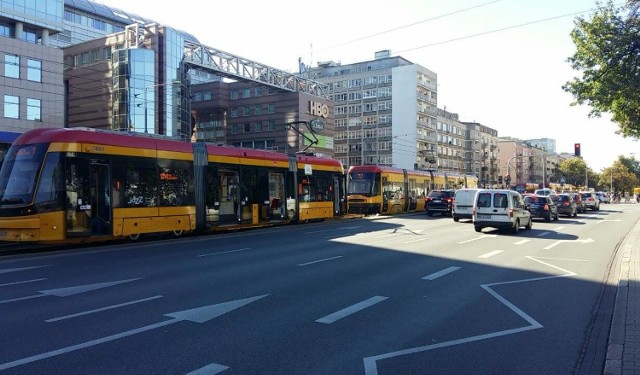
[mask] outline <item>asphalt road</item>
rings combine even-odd
[[[612,278],[617,245],[640,216],[640,205],[603,205],[601,210],[549,223],[536,220],[532,230],[513,235],[488,229],[476,234],[469,222],[416,214],[390,218],[360,219],[262,229],[245,232],[53,252],[0,259],[0,372],[10,374],[429,374],[469,373],[554,374],[601,374],[615,289]]]

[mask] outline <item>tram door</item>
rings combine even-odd
[[[285,186],[283,173],[270,172],[268,177],[269,181],[269,213],[271,218],[275,220],[281,220],[285,218],[285,210],[287,209],[295,211],[295,204],[292,196],[291,199],[286,199],[284,190]],[[287,207],[287,201],[293,202],[292,207]]]
[[[111,225],[112,199],[111,195],[109,165],[92,161],[90,168],[91,172],[91,195],[90,200],[92,208],[92,225],[91,230],[93,235],[102,235],[111,234]]]

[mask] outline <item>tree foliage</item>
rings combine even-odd
[[[579,17],[575,19],[575,27],[570,34],[577,51],[567,60],[574,70],[582,72],[582,76],[567,82],[562,88],[573,95],[575,100],[571,105],[586,104],[592,107],[588,117],[600,117],[604,111],[612,114],[612,121],[619,126],[619,133],[626,137],[640,138],[640,66],[640,19],[638,15],[639,0],[628,1],[626,7],[618,7],[610,0],[605,6],[600,4],[590,19]]]
[[[599,184],[609,190],[609,186],[613,188],[613,192],[632,192],[634,187],[639,186],[639,181],[637,176],[618,158],[611,167],[604,168],[600,176]]]
[[[587,166],[583,159],[579,158],[570,158],[565,160],[560,163],[557,169],[561,177],[559,178],[564,178],[566,184],[570,184],[576,186],[584,186],[585,179],[586,175],[586,170]]]

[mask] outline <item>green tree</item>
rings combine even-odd
[[[621,155],[617,158],[623,165],[627,167],[630,172],[634,174],[640,179],[640,161],[636,160],[634,156],[628,157],[623,156],[625,155]]]
[[[634,187],[638,186],[639,180],[637,176],[624,165],[620,159],[615,161],[612,167],[604,168],[600,176],[600,185],[603,186],[612,187],[614,192],[624,193],[625,192],[632,192]]]
[[[582,77],[576,77],[561,87],[573,95],[575,100],[572,105],[586,104],[592,107],[588,117],[600,117],[603,112],[612,113],[612,121],[618,125],[620,134],[626,137],[640,138],[640,65],[640,19],[638,15],[639,0],[628,1],[626,7],[613,6],[613,2],[609,0],[606,5],[598,4],[598,8],[590,18],[578,17],[575,21],[575,27],[570,34],[577,51],[567,60],[573,69],[582,72]]]
[[[559,178],[564,178],[566,184],[570,184],[579,187],[583,187],[585,183],[585,177],[588,176],[588,169],[586,164],[584,160],[576,157],[572,157],[561,162],[558,167],[558,171],[561,177]]]

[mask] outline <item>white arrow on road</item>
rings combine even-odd
[[[212,305],[171,313],[163,315],[173,318],[173,319],[120,333],[67,347],[44,353],[10,362],[2,364],[0,364],[0,371],[30,363],[44,359],[94,346],[155,329],[183,321],[188,321],[198,323],[204,323],[210,320],[265,297],[269,294],[258,296]]]
[[[560,244],[561,243],[572,243],[579,242],[583,244],[595,242],[593,239],[589,238],[585,240],[559,240],[544,248],[546,250],[550,249]]]
[[[136,278],[132,279],[123,280],[91,284],[64,288],[50,289],[37,292],[41,294],[39,294],[1,301],[0,304],[38,298],[46,296],[50,296],[65,297],[113,286],[138,280],[140,278]]]

